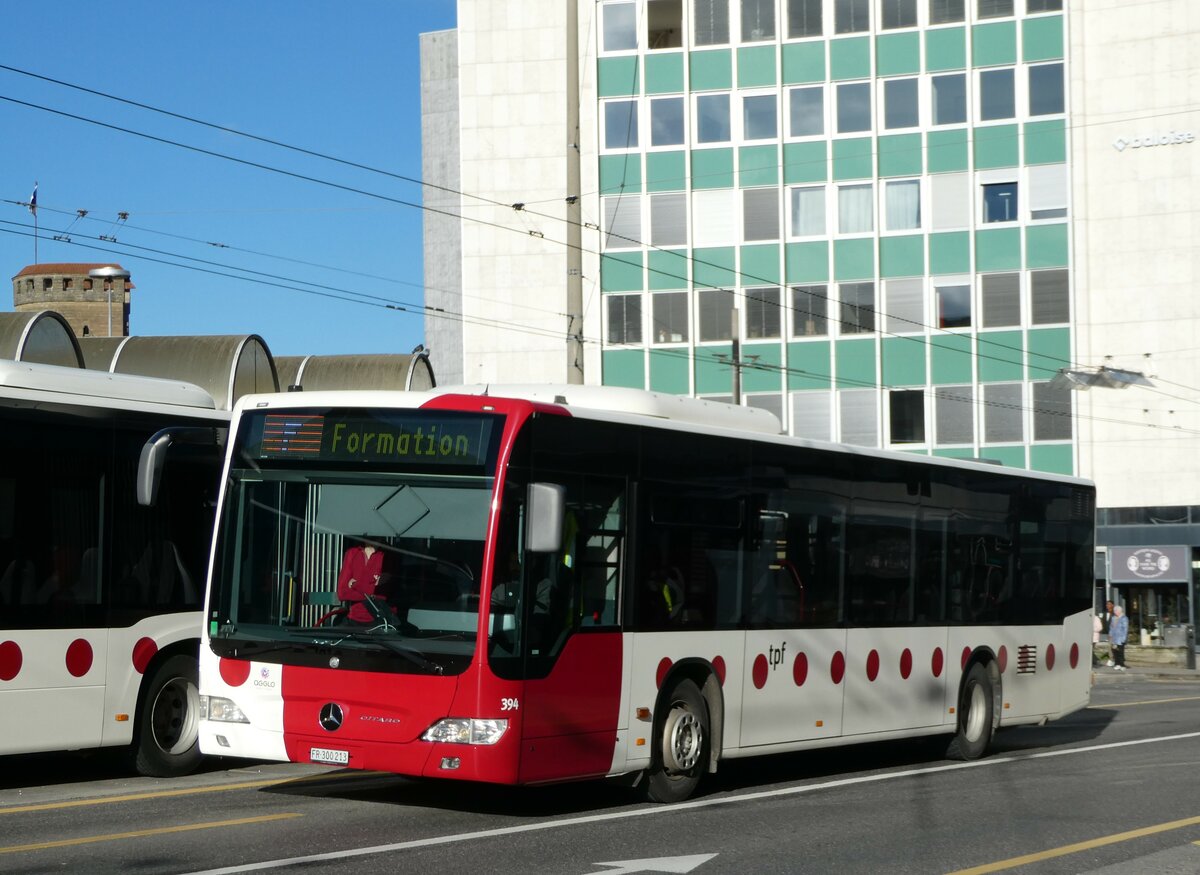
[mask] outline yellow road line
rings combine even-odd
[[[1139,701],[1098,705],[1094,704],[1089,707],[1093,709],[1108,709],[1146,705],[1170,703],[1200,700],[1200,696],[1192,696],[1188,697],[1182,697]]]
[[[51,841],[4,847],[0,847],[0,854],[41,850],[156,835],[160,835],[207,829],[228,827],[283,820],[303,816],[298,813],[284,813],[280,814],[243,818],[223,821],[138,830],[120,833]]]
[[[296,778],[277,778],[174,790],[165,790],[54,802],[0,808],[0,815],[45,811],[142,800],[177,797],[243,789],[255,789],[286,784],[297,786],[310,782],[340,778],[360,778],[390,773],[368,772],[330,772]]]
[[[970,868],[956,871],[948,875],[983,875],[1014,868],[1036,862],[1068,855],[1104,846],[1186,827],[1200,824],[1200,816],[1197,816],[1111,835],[1087,841]]]

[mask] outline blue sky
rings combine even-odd
[[[119,262],[133,274],[132,335],[259,333],[276,355],[407,352],[423,340],[423,316],[341,299],[346,298],[418,307],[422,304],[421,210],[239,164],[10,102],[17,100],[407,202],[421,202],[419,185],[305,156],[0,69],[0,136],[0,261],[10,278],[34,259],[32,215],[10,201],[26,201],[38,181],[39,262]],[[157,0],[99,3],[89,0],[5,3],[3,65],[412,178],[421,176],[419,34],[455,26],[455,0],[380,0],[166,3]],[[161,263],[192,264],[214,272],[260,271],[283,289]],[[4,287],[0,309],[12,310],[11,286]],[[66,230],[71,243],[49,239]],[[70,225],[81,208],[88,216]]]

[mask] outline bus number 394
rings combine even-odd
[[[514,711],[519,710],[519,699],[515,698],[502,698],[501,703],[501,711]]]

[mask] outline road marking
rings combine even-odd
[[[152,799],[168,798],[244,789],[257,789],[285,784],[295,785],[337,778],[344,778],[358,780],[364,777],[375,777],[386,773],[370,772],[330,772],[296,778],[280,778],[241,782],[185,789],[156,791],[63,801],[33,804],[0,808],[0,815],[37,812]],[[387,777],[397,777],[389,773]]]
[[[1038,862],[1138,838],[1200,824],[1200,816],[1198,816],[1137,829],[1013,858],[957,871],[948,875],[984,875]]]
[[[732,804],[791,796],[857,785],[974,768],[984,768],[1036,759],[1100,751],[1145,744],[1200,738],[1200,731],[1175,735],[1043,752],[1032,754],[1001,757],[872,775],[866,775],[813,784],[665,805],[652,805],[631,810],[584,816],[419,839],[384,845],[348,849],[193,872],[188,875],[225,875],[356,857],[491,838],[679,812]]]
[[[1200,700],[1200,696],[1191,696],[1189,697],[1181,697],[1120,703],[1100,705],[1091,705],[1089,709],[1112,709],[1126,707],[1192,701]]]
[[[4,847],[0,847],[0,854],[34,851],[156,835],[160,835],[207,829],[220,828],[284,820],[303,816],[298,813],[283,813],[279,814],[243,818],[231,820],[138,830],[120,833],[51,841]]]

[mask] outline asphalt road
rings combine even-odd
[[[0,758],[0,872],[89,872],[168,873],[256,871],[274,865],[281,873],[418,872],[631,873],[635,872],[764,873],[1192,873],[1200,872],[1200,813],[1195,784],[1200,756],[1200,682],[1109,676],[1094,688],[1091,708],[1050,726],[1002,731],[989,758],[970,764],[939,759],[928,743],[889,743],[725,763],[696,799],[677,806],[647,805],[619,786],[595,783],[529,790],[422,781],[307,766],[213,763],[207,772],[174,782],[123,777],[123,763],[112,755]]]

